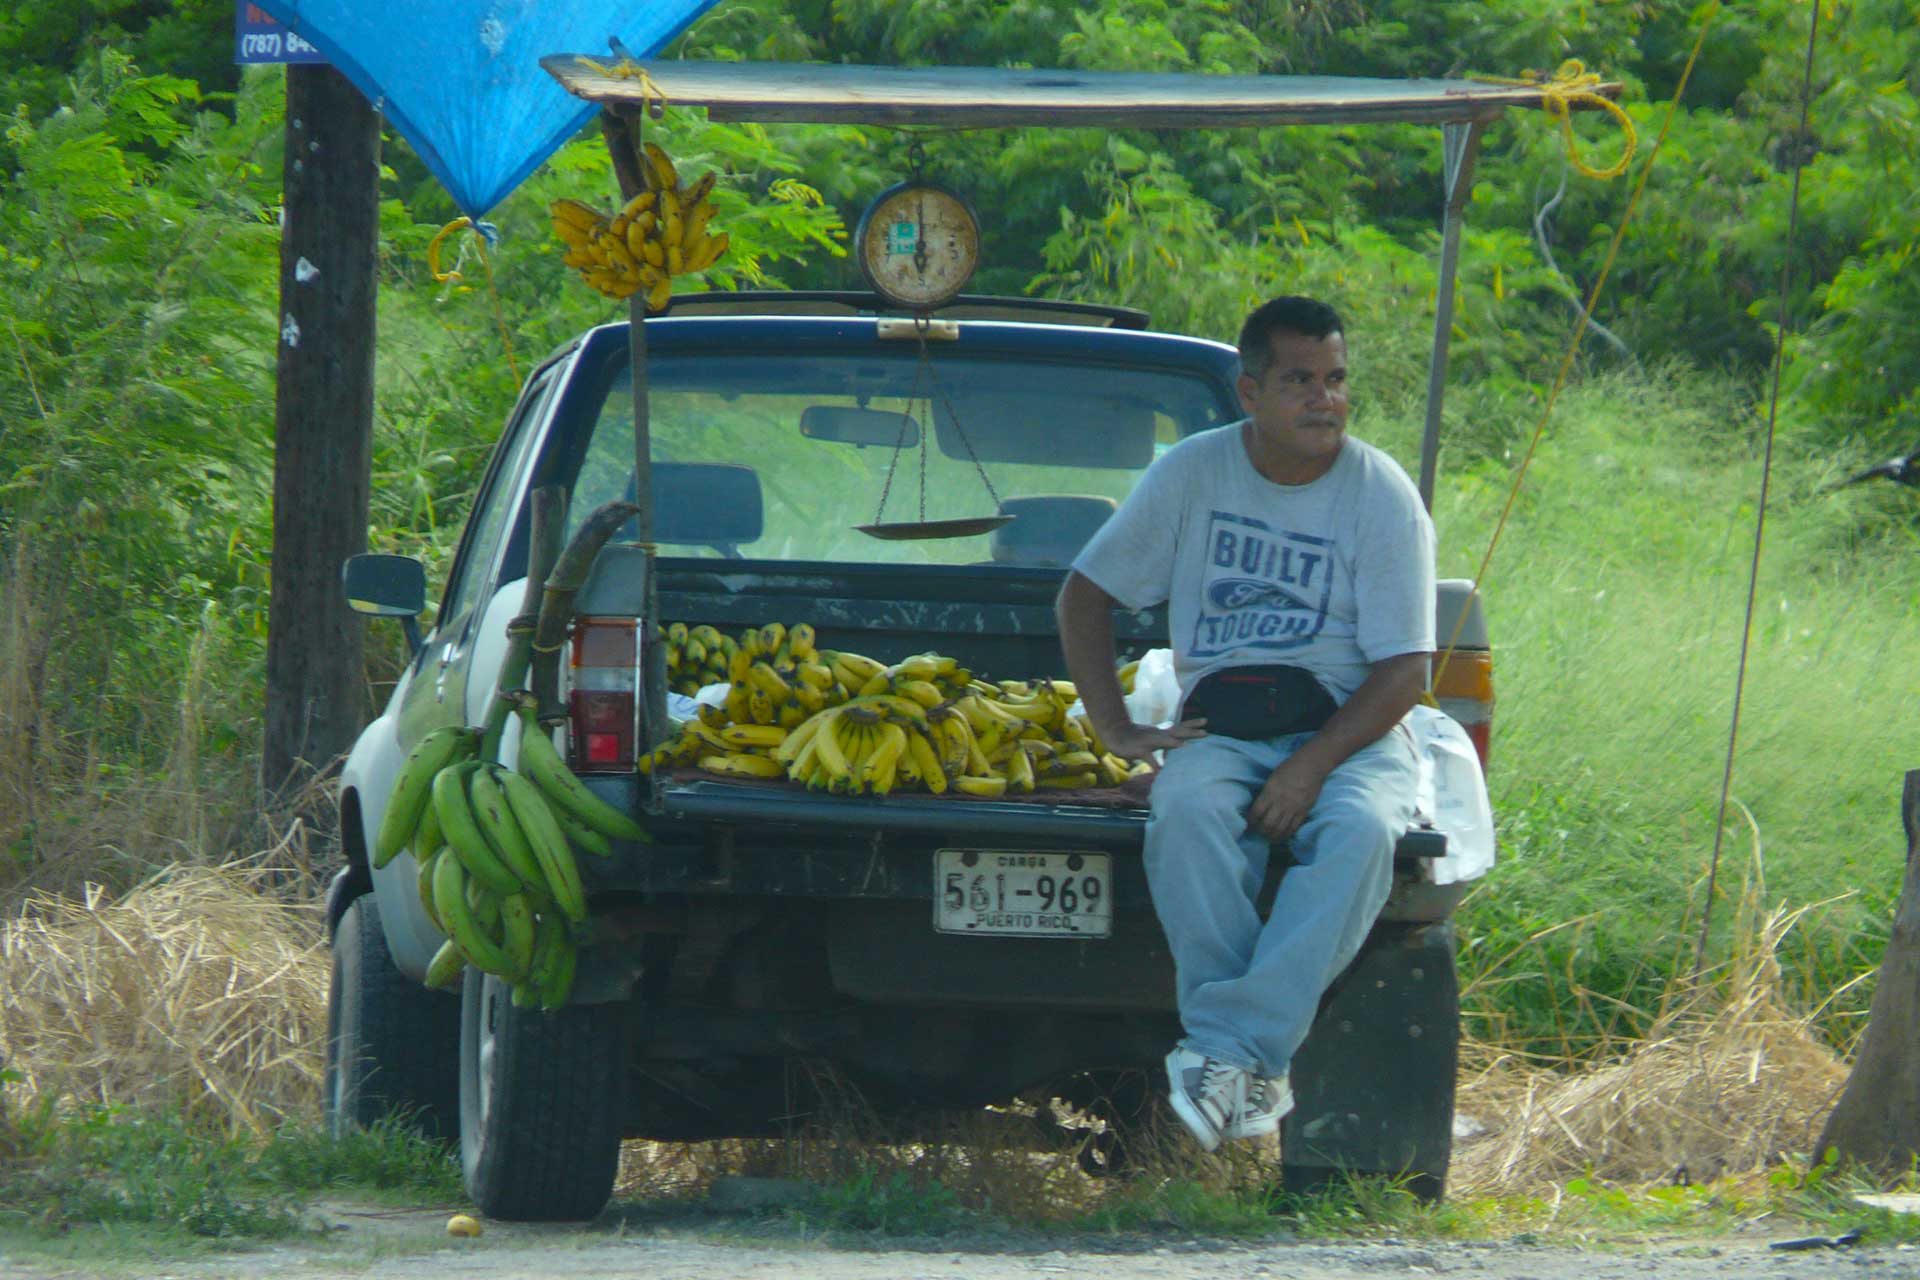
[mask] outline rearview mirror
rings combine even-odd
[[[800,433],[808,438],[853,445],[916,448],[920,441],[919,423],[909,415],[891,411],[842,406],[812,405],[801,411]]]

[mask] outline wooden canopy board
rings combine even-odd
[[[1446,125],[1488,122],[1510,107],[1539,108],[1545,96],[1542,88],[1450,79],[1388,79],[1345,77],[1225,75],[956,67],[887,67],[847,65],[653,60],[619,64],[610,57],[557,54],[542,58],[542,65],[576,96],[603,105],[640,107],[646,100],[645,82],[632,72],[637,65],[674,107],[707,107],[711,120],[985,128],[1013,126],[1092,127],[1241,127],[1409,122]],[[1617,99],[1620,85],[1607,82],[1592,91]]]

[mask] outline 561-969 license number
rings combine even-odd
[[[1110,937],[1112,920],[1110,856],[1092,853],[942,849],[934,855],[934,928],[941,932],[980,935],[1077,938]]]

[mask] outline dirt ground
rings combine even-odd
[[[720,1280],[758,1278],[793,1280],[1032,1280],[1038,1276],[1110,1280],[1375,1280],[1379,1277],[1436,1275],[1491,1280],[1746,1280],[1750,1278],[1850,1276],[1920,1278],[1920,1247],[1867,1245],[1786,1252],[1769,1248],[1782,1234],[1757,1227],[1747,1235],[1710,1240],[1680,1239],[1594,1251],[1512,1242],[1243,1243],[1141,1239],[952,1238],[848,1244],[812,1238],[792,1227],[735,1215],[610,1214],[590,1226],[537,1226],[489,1223],[479,1239],[449,1239],[446,1211],[395,1211],[333,1202],[318,1212],[330,1232],[321,1240],[208,1258],[162,1262],[22,1263],[0,1255],[3,1280],[60,1280],[80,1276],[164,1277],[171,1280],[455,1280],[508,1276],[520,1280]]]

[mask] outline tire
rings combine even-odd
[[[348,903],[333,933],[323,1105],[327,1130],[337,1138],[396,1112],[426,1137],[450,1143],[458,1140],[459,1000],[427,989],[396,969],[388,950],[375,897],[367,893]]]
[[[611,1197],[624,1130],[629,1048],[627,1004],[575,1005],[551,1012],[513,1007],[508,984],[470,968],[465,977],[460,1040],[460,1109],[463,1176],[468,1195],[489,1218],[513,1221],[585,1221],[597,1216]]]

